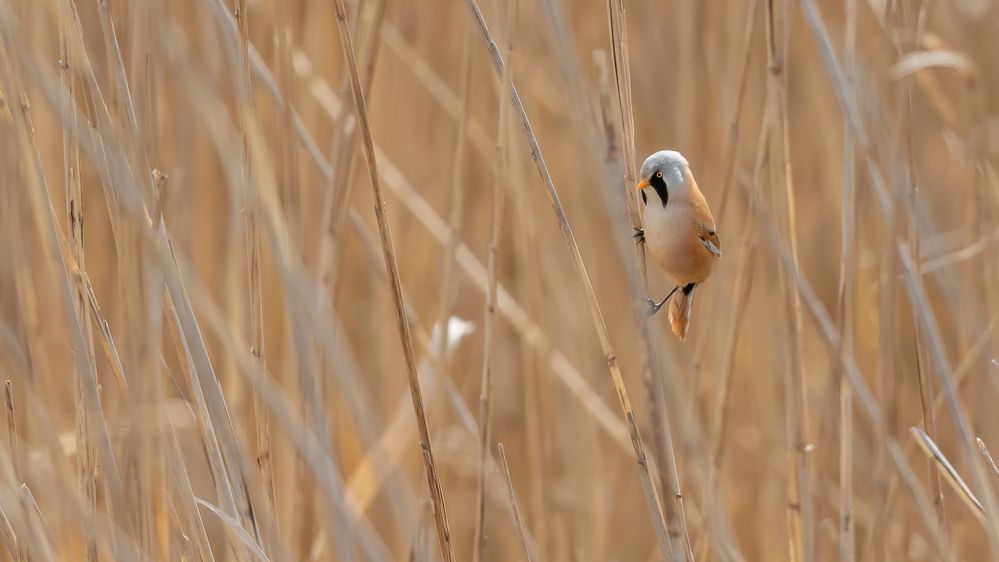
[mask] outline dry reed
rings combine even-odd
[[[193,0],[185,3],[114,0],[0,0],[0,364],[6,428],[0,451],[0,561],[287,560],[419,560],[973,560],[999,557],[999,473],[986,445],[996,441],[997,271],[996,75],[991,7],[978,3],[745,0],[730,4],[628,1]],[[714,212],[727,255],[704,286],[689,339],[681,344],[641,305],[669,284],[630,237],[643,216],[634,177],[644,155],[668,147],[685,153]]]

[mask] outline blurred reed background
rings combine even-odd
[[[997,446],[997,200],[996,153],[999,8],[985,0],[892,1],[450,0],[0,0],[0,352],[7,430],[0,442],[0,560],[485,560],[580,561],[713,560],[985,560],[999,557],[999,506],[988,446]],[[630,239],[637,206],[634,171],[647,154],[665,147],[683,151],[714,212],[725,256],[698,294],[689,338],[680,344],[661,314],[646,323],[640,299],[672,288],[652,265],[645,288],[643,253]]]

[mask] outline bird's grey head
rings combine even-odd
[[[641,167],[640,176],[641,183],[639,187],[653,187],[664,207],[667,203],[670,196],[674,196],[685,190],[689,189],[688,179],[690,174],[687,160],[678,152],[670,150],[663,150],[653,154],[646,159]],[[646,194],[643,190],[643,199]]]

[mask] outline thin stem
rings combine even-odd
[[[242,149],[242,176],[244,203],[244,239],[246,255],[250,351],[258,362],[266,363],[261,271],[261,246],[259,234],[259,199],[252,176],[253,172],[248,135],[249,121],[252,117],[254,103],[249,65],[249,49],[247,0],[237,0],[235,16],[238,28],[240,58],[239,97],[239,119]],[[270,414],[257,393],[253,394],[253,408],[255,419],[255,436],[257,451],[256,463],[260,471],[264,493],[266,514],[274,516],[276,502],[271,447]],[[289,93],[285,92],[284,100],[289,104]]]
[[[787,509],[790,558],[792,562],[810,562],[814,559],[813,544],[813,515],[808,457],[807,396],[804,383],[802,354],[801,305],[798,293],[782,281],[786,302],[785,310],[791,339],[788,349],[790,362],[787,384],[788,464],[788,504]],[[777,145],[770,153],[774,176],[778,184],[783,184],[784,196],[782,202],[786,231],[789,241],[793,268],[798,269],[795,203],[791,169],[787,98],[787,74],[784,67],[787,60],[789,37],[788,0],[781,2],[781,13],[777,13],[774,5],[778,0],[766,0],[767,59],[769,67],[768,92],[770,102],[774,109],[771,113],[772,125],[776,129],[770,141]]]
[[[616,353],[611,343],[609,332],[587,272],[579,249],[553,181],[543,157],[539,144],[515,85],[511,84],[511,97],[535,163],[545,185],[547,194],[579,281],[583,288],[593,324],[599,338],[603,355],[612,379],[622,411],[628,427],[641,482],[653,525],[662,555],[667,558],[671,557],[670,541],[660,500],[649,469],[646,449],[637,425],[637,421],[626,389]],[[487,48],[497,76],[503,76],[504,62],[492,37],[476,0],[466,0],[466,4]]]
[[[894,193],[897,204],[901,204],[906,210],[908,222],[907,226],[908,242],[912,249],[916,263],[920,263],[921,248],[915,207],[916,201],[916,186],[913,167],[912,138],[912,129],[915,122],[912,106],[912,87],[913,77],[909,76],[901,79],[901,98],[902,110],[899,115],[898,148],[904,161],[901,172],[902,179]],[[934,389],[926,371],[929,361],[923,334],[914,326],[912,332],[915,351],[915,367],[919,397],[921,423],[924,430],[930,439],[937,439],[936,418],[932,405],[934,401]],[[927,457],[927,478],[941,528],[946,537],[947,524],[941,476],[937,463],[931,458]],[[846,70],[846,79],[850,78],[852,52],[848,52],[845,62]],[[908,48],[900,40],[896,46],[900,56],[904,56]],[[899,32],[906,33],[904,20],[900,26]],[[895,232],[891,232],[891,238],[895,238]]]
[[[840,340],[837,329],[809,283],[794,266],[788,249],[783,246],[771,216],[761,204],[753,205],[755,222],[764,235],[764,239],[776,255],[785,274],[790,277],[828,349],[832,352],[847,375],[853,392],[860,402],[875,432],[881,439],[906,488],[918,506],[918,511],[933,541],[933,545],[939,555],[947,553],[946,542],[935,520],[932,507],[915,474],[909,465],[899,444],[886,430],[885,416],[853,358],[836,353],[840,348]],[[753,193],[747,193],[747,197],[755,197]]]
[[[856,267],[855,259],[856,221],[855,149],[852,136],[845,130],[844,138],[843,190],[841,216],[841,243],[840,272],[838,292],[841,355],[853,356],[853,291]],[[853,433],[852,396],[848,381],[842,369],[838,369],[839,421],[839,461],[840,483],[839,536],[839,555],[842,562],[852,562],[855,558],[856,543],[853,504]],[[846,0],[846,63],[852,78],[857,38],[857,0]]]
[[[536,562],[533,558],[527,533],[517,504],[515,492],[503,444],[499,443],[497,446],[502,470],[504,476],[510,504],[516,527],[520,536],[526,559],[530,562]]]
[[[281,191],[284,196],[285,210],[294,239],[304,251],[306,242],[305,238],[306,198],[299,181],[298,150],[294,139],[294,122],[292,108],[296,97],[293,65],[292,60],[293,40],[293,27],[290,15],[292,1],[274,0],[272,4],[275,16],[274,35],[276,73],[283,93],[280,106],[281,146],[280,156],[282,172],[282,182]]]
[[[980,457],[975,451],[972,432],[957,397],[954,378],[943,344],[942,335],[934,313],[929,304],[922,279],[918,273],[911,246],[896,238],[891,241],[892,254],[898,256],[903,266],[903,275],[909,300],[920,328],[927,337],[929,354],[946,400],[949,416],[953,423],[964,460],[971,466],[972,483],[980,492],[987,513],[992,514],[998,511],[991,484],[985,477],[985,468]],[[844,86],[843,72],[831,44],[831,40],[818,7],[813,0],[800,0],[806,19],[814,36],[838,101],[864,160],[878,205],[886,222],[894,220],[897,211],[885,183],[883,172],[873,155],[870,138],[859,115],[856,103]],[[999,531],[991,517],[988,536],[993,550],[999,552]],[[938,530],[933,539],[940,539],[940,554],[950,555],[944,534]]]
[[[375,199],[375,211],[385,260],[391,283],[397,321],[408,371],[408,382],[420,433],[420,443],[437,529],[440,551],[446,562],[454,562],[455,558],[446,511],[444,493],[433,455],[428,422],[418,376],[416,362],[407,314],[403,305],[401,281],[399,276],[398,265],[385,210],[369,123],[355,55],[346,18],[346,11],[343,0],[335,0],[336,18],[340,33],[340,44],[350,72],[352,97],[359,124],[372,192]]]
[[[507,35],[505,49],[507,64],[501,76],[496,146],[495,151],[492,206],[493,210],[491,237],[488,250],[488,287],[484,315],[484,354],[480,388],[479,432],[480,438],[479,460],[476,491],[477,503],[473,542],[473,562],[479,562],[482,558],[486,540],[485,530],[486,516],[486,468],[490,450],[491,426],[492,377],[495,369],[496,347],[496,314],[498,262],[503,226],[505,201],[503,185],[506,165],[509,112],[510,103],[508,97],[512,82],[512,56],[516,34],[519,0],[507,0]]]
[[[68,131],[64,131],[63,143],[64,184],[66,196],[66,208],[69,225],[69,238],[74,258],[80,271],[85,272],[83,196],[80,168],[79,149]],[[97,510],[97,468],[89,428],[91,421],[86,402],[86,389],[82,373],[74,368],[74,387],[76,422],[77,466],[77,478],[88,506],[96,517]],[[65,0],[63,9],[60,13],[60,84],[63,95],[64,110],[75,116],[77,109],[75,98],[76,86],[75,65],[68,48],[66,34],[71,22],[67,20],[69,14],[73,13],[72,0]],[[76,282],[74,306],[77,321],[83,329],[87,348],[76,352],[85,354],[88,361],[94,364],[93,335],[90,320],[90,303],[81,282]],[[93,526],[83,522],[83,559],[87,562],[97,562],[97,542]]]
[[[334,152],[332,157],[333,173],[326,183],[327,194],[323,208],[323,225],[320,234],[324,242],[329,243],[334,256],[325,263],[325,267],[333,267],[332,282],[334,297],[338,295],[342,277],[340,265],[350,233],[343,228],[350,206],[354,185],[353,177],[358,131],[356,120],[346,112],[342,112],[340,122],[336,128],[333,142]],[[376,65],[381,51],[383,26],[387,0],[373,0],[375,4],[373,19],[369,24],[361,55],[363,66],[361,77],[363,91],[370,93]],[[324,267],[321,271],[321,279],[325,278],[327,274]],[[324,259],[327,254],[325,250],[321,250],[320,259]],[[358,1],[358,12],[364,2]],[[352,19],[360,21],[360,13]]]
[[[756,17],[758,9],[759,0],[750,0],[741,45],[741,52],[744,53],[741,60],[737,93],[732,114],[728,124],[723,152],[722,162],[725,167],[717,219],[717,224],[724,224],[728,201],[735,176],[736,164],[738,159],[739,137],[743,103],[747,89],[749,74],[749,64],[753,51],[751,47],[756,31]]]
[[[448,328],[454,296],[454,275],[455,257],[460,240],[458,235],[464,214],[464,191],[462,182],[465,162],[467,120],[468,120],[468,100],[472,61],[470,43],[472,29],[466,24],[463,36],[462,59],[459,96],[461,103],[456,124],[454,149],[452,159],[448,221],[449,237],[445,245],[442,269],[441,291],[437,324],[440,335],[436,352],[442,379],[447,377],[449,365],[447,355],[449,332]]]
[[[7,430],[8,434],[8,444],[10,455],[15,477],[18,483],[24,483],[20,457],[19,438],[18,440],[15,406],[12,383],[9,379],[4,382],[4,406]],[[27,549],[23,540],[19,539],[15,536],[16,548],[16,562],[25,562],[27,559]],[[13,530],[11,534],[13,537]]]
[[[640,239],[640,243],[633,245],[638,274],[632,290],[632,309],[633,321],[645,344],[641,349],[642,380],[645,387],[653,433],[653,447],[660,485],[664,493],[671,492],[672,501],[666,503],[665,515],[670,538],[678,540],[672,545],[672,557],[677,560],[693,560],[693,555],[687,528],[677,465],[662,393],[662,379],[657,367],[656,352],[649,331],[650,319],[646,313],[644,299],[648,292],[648,286],[644,239]],[[632,101],[630,63],[626,17],[623,0],[608,0],[608,22],[621,131],[625,172],[622,192],[626,201],[632,228],[638,230],[642,228],[642,205],[638,191],[633,188],[637,182],[638,162],[635,145],[634,111]]]

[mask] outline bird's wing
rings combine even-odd
[[[709,225],[699,220],[697,227],[697,235],[703,245],[717,258],[721,258],[720,240],[712,225]]]
[[[721,247],[720,240],[716,233],[714,222],[712,215],[706,201],[695,182],[690,194],[696,220],[696,233],[702,244],[717,258],[721,258]]]

